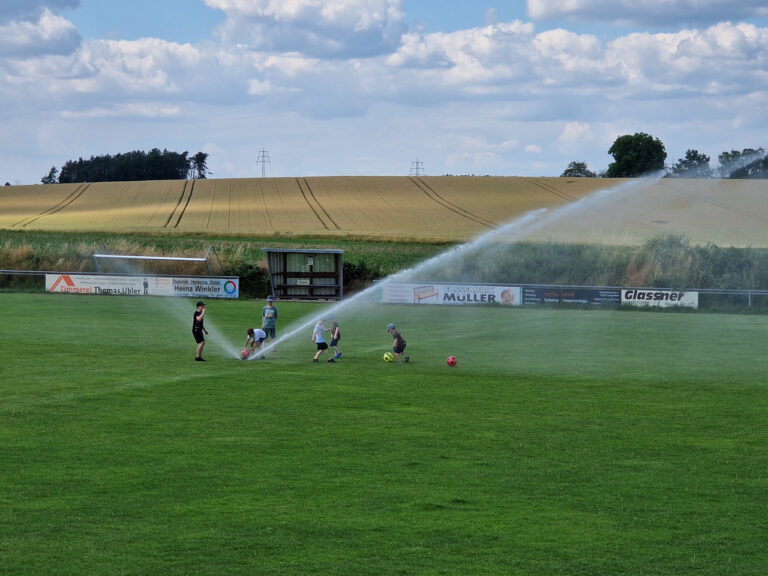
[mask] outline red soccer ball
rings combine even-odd
[[[457,364],[457,359],[453,356],[449,356],[446,361],[447,365],[451,367],[455,367]]]

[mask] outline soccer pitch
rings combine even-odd
[[[262,302],[208,300],[206,362],[195,362],[191,328],[194,300],[3,293],[3,320],[0,324],[0,573],[12,575],[431,574],[479,575],[522,574],[764,575],[768,569],[768,366],[765,316],[488,307],[368,306],[335,314],[342,327],[342,360],[312,364],[311,326],[282,342],[265,360],[239,361],[235,357],[249,327],[259,327]],[[279,302],[278,335],[323,314],[324,305]],[[381,358],[393,342],[384,329],[389,321],[398,325],[408,341],[409,365],[386,364]],[[459,358],[455,369],[445,365],[449,354]]]

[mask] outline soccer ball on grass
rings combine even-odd
[[[457,364],[457,359],[453,356],[449,356],[446,361],[447,365],[450,367],[455,367]]]
[[[243,359],[247,359],[250,355],[250,351],[246,349],[243,349],[241,352],[241,358]]]
[[[394,354],[391,352],[386,352],[383,356],[383,360],[388,363],[393,362],[394,360]]]

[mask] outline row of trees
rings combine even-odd
[[[155,148],[147,152],[135,151],[113,155],[93,156],[86,160],[80,158],[76,161],[71,160],[66,162],[59,172],[54,165],[47,175],[41,179],[42,184],[63,183],[122,181],[164,180],[193,178],[204,179],[210,172],[207,167],[208,153],[199,152],[190,158],[187,152],[179,153]]]
[[[560,176],[567,177],[606,177],[610,178],[637,177],[653,173],[664,172],[666,177],[685,178],[743,178],[768,179],[768,156],[763,148],[754,149],[748,148],[741,151],[733,150],[718,155],[719,168],[715,169],[710,166],[710,157],[694,149],[687,150],[685,156],[670,166],[665,165],[667,154],[663,143],[657,138],[645,133],[636,134],[619,136],[608,151],[615,158],[606,171],[596,173],[590,170],[585,162],[572,161]]]
[[[721,153],[718,158],[719,168],[713,169],[710,165],[710,157],[694,149],[687,150],[685,156],[670,166],[665,165],[667,154],[663,143],[657,138],[645,133],[618,136],[608,151],[615,158],[607,170],[596,173],[589,169],[585,162],[572,161],[560,176],[565,177],[589,177],[632,178],[663,171],[667,177],[686,178],[743,178],[768,179],[768,156],[763,148],[738,150]],[[42,184],[89,182],[159,180],[194,178],[205,179],[210,172],[207,167],[208,153],[199,152],[189,158],[188,152],[178,153],[154,148],[148,152],[136,151],[114,155],[92,156],[87,160],[67,161],[59,172],[54,165],[41,180]]]

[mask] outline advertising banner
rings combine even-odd
[[[239,298],[239,277],[184,277],[162,276],[104,275],[72,274],[46,274],[46,291],[58,293],[96,294],[103,295],[160,296],[179,296],[235,299]]]
[[[433,304],[461,305],[470,304],[491,304],[520,305],[521,287],[515,287],[499,285],[478,285],[395,282],[385,283],[381,288],[380,301],[386,303]]]
[[[698,292],[692,291],[678,291],[659,289],[623,289],[621,295],[622,304],[637,306],[646,306],[665,307],[680,306],[694,308],[698,308]]]
[[[586,305],[619,304],[621,300],[620,289],[604,288],[557,287],[527,286],[522,289],[523,305],[546,304],[582,304]]]

